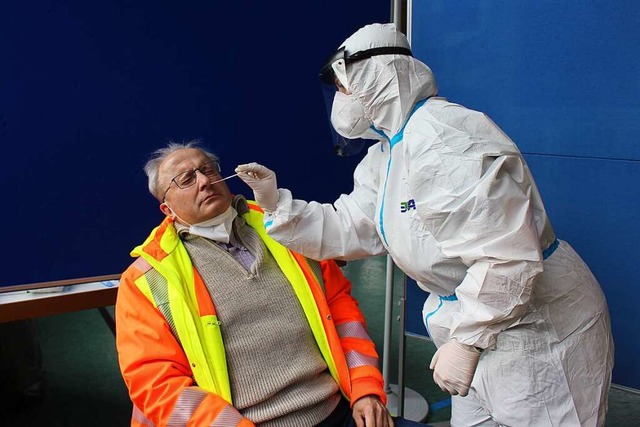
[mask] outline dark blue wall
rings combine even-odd
[[[611,313],[616,351],[614,383],[640,389],[640,372],[637,361],[640,345],[635,331],[640,323],[638,271],[640,232],[640,72],[640,5],[634,0],[594,1],[587,2],[547,0],[513,1],[466,0],[462,1],[431,0],[427,2],[413,2],[412,43],[416,55],[432,67],[440,86],[440,94],[451,100],[486,113],[504,129],[521,148],[534,174],[558,237],[571,243],[587,262],[601,283],[607,297]],[[425,334],[416,305],[425,298],[412,283],[409,288],[409,298],[416,307],[408,315],[408,332]]]
[[[148,193],[142,167],[149,153],[167,142],[198,138],[222,157],[223,174],[231,174],[237,164],[256,160],[276,170],[281,184],[292,189],[298,197],[332,202],[340,192],[350,192],[355,159],[334,157],[318,76],[319,67],[347,36],[365,23],[389,20],[389,0],[337,2],[306,2],[122,1],[38,1],[2,2],[0,13],[0,142],[4,154],[0,171],[0,191],[3,208],[2,256],[0,287],[119,273],[130,263],[129,253],[162,218],[156,202]],[[251,195],[238,179],[229,181],[232,191]]]

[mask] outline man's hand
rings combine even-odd
[[[441,346],[434,355],[430,364],[430,369],[434,369],[433,378],[437,385],[444,391],[448,392],[453,395],[467,396],[480,356],[480,351],[469,345],[459,343],[454,339]]]
[[[393,421],[385,405],[381,402],[377,396],[365,396],[355,401],[352,408],[353,417],[357,427],[393,427],[394,425]]]
[[[273,171],[257,163],[253,162],[248,164],[243,164],[236,167],[235,171],[242,180],[253,190],[255,201],[263,208],[265,212],[272,212],[276,210],[279,195],[277,189],[277,184],[276,175]]]

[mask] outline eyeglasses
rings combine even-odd
[[[215,161],[210,161],[195,169],[182,172],[174,177],[165,191],[163,196],[163,200],[165,199],[167,193],[174,183],[178,188],[183,189],[187,188],[195,184],[197,180],[197,172],[199,172],[207,178],[212,178],[218,176],[221,171],[220,164]]]

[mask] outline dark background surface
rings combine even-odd
[[[351,191],[353,170],[359,158],[335,157],[317,73],[327,57],[355,30],[371,21],[389,22],[390,10],[388,1],[312,2],[113,1],[103,2],[34,0],[22,2],[3,2],[0,10],[0,144],[4,150],[0,175],[0,191],[4,205],[3,250],[0,287],[121,273],[131,261],[129,253],[163,217],[154,198],[149,193],[142,167],[149,153],[171,141],[198,139],[221,157],[224,176],[232,174],[236,164],[258,161],[277,171],[280,185],[291,189],[296,197],[331,202],[341,193]],[[249,190],[238,178],[227,181],[233,192],[252,196]]]

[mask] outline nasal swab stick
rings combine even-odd
[[[232,175],[216,181],[209,183],[212,184],[213,184],[227,180],[234,177],[238,176],[237,172],[236,174]]]

